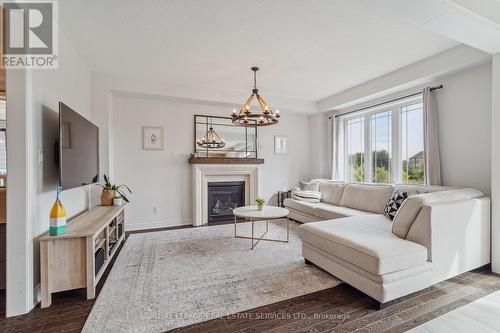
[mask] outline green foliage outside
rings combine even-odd
[[[372,164],[374,168],[372,176],[373,182],[380,183],[390,183],[391,181],[389,169],[390,171],[391,160],[389,154],[386,150],[372,152]],[[402,182],[412,184],[424,184],[424,167],[423,160],[419,161],[417,167],[405,160],[403,161]],[[348,171],[348,180],[357,182],[361,182],[365,181],[364,166],[364,155],[361,153],[356,153],[348,157],[350,169]]]
[[[403,161],[403,165],[402,180],[404,183],[415,184],[423,184],[424,182],[424,165],[423,161],[420,161],[417,169],[413,164],[408,165],[408,161]]]

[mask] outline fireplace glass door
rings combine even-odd
[[[243,181],[226,182],[208,182],[208,222],[231,220],[233,216],[232,212],[234,208],[240,207],[245,205],[245,182]]]

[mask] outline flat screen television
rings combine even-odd
[[[63,190],[99,182],[99,128],[95,125],[63,103],[59,101],[59,123],[58,160],[60,176],[60,184]]]

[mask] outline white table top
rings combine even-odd
[[[246,206],[240,207],[233,209],[233,214],[238,217],[248,218],[255,219],[269,219],[282,218],[288,216],[289,210],[281,207],[273,206],[264,206],[262,211],[258,211],[258,206],[254,206]]]

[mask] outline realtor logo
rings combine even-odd
[[[2,65],[8,68],[22,68],[53,69],[57,69],[57,48],[58,42],[57,29],[57,2],[54,0],[33,0],[29,1],[15,0],[1,0],[4,11],[4,15],[2,41],[3,50]]]

